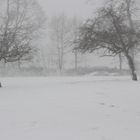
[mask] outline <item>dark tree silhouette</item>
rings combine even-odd
[[[133,50],[137,47],[140,42],[140,31],[138,26],[137,28],[133,25],[135,25],[134,20],[132,20],[132,13],[131,9],[133,5],[132,0],[122,0],[117,2],[119,3],[114,3],[114,0],[111,0],[108,4],[99,10],[97,15],[95,18],[87,20],[87,22],[81,27],[80,32],[80,36],[78,41],[79,45],[76,49],[78,49],[84,52],[88,51],[92,52],[99,49],[103,49],[104,51],[104,55],[116,56],[117,55],[122,54],[127,58],[132,77],[132,80],[137,81],[137,76],[135,68],[135,65],[133,57]]]
[[[2,59],[5,63],[9,62],[13,62],[17,61],[24,60],[28,59],[30,54],[33,50],[33,46],[32,43],[37,33],[43,24],[45,20],[43,16],[43,12],[41,9],[41,8],[38,3],[34,0],[5,0],[2,2],[6,3],[6,7],[4,7],[4,9],[0,14],[0,61],[2,61]]]

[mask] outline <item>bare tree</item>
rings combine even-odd
[[[73,42],[72,49],[76,47],[77,43],[74,42],[79,38],[79,29],[82,23],[81,19],[77,18],[78,17],[73,17],[72,22],[72,32],[71,37],[73,40]],[[74,49],[73,51],[74,55],[74,59],[75,73],[77,71],[78,65],[78,55],[79,53],[77,49]]]
[[[129,67],[131,71],[132,79],[132,80],[137,81],[137,76],[135,67],[135,63],[132,54],[132,50],[139,45],[140,41],[140,31],[137,27],[137,31],[134,25],[134,21],[132,18],[132,12],[130,9],[132,8],[133,4],[132,0],[122,0],[117,2],[113,0],[111,0],[107,5],[100,9],[97,16],[93,19],[88,20],[85,24],[81,29],[81,31],[78,50],[79,49],[83,51],[88,51],[93,52],[94,50],[103,49],[104,51],[104,55],[107,56],[105,55],[115,56],[121,53],[127,58]]]
[[[67,54],[67,50],[68,51],[71,40],[71,27],[70,27],[71,25],[68,18],[64,15],[63,14],[52,18],[50,25],[51,27],[51,38],[53,42],[54,46],[57,50],[56,52],[57,52],[58,67],[60,72],[62,72],[62,71],[64,67],[64,56],[66,52]]]
[[[0,24],[0,61],[4,60],[5,63],[9,62],[13,62],[18,61],[25,60],[29,59],[30,54],[33,50],[33,41],[37,34],[37,33],[43,24],[45,20],[45,19],[43,16],[43,12],[41,9],[41,8],[38,3],[34,0],[5,0],[2,2],[4,2],[6,6],[3,13],[2,11],[0,14],[1,15]]]

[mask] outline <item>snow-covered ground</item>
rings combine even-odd
[[[140,82],[135,82],[131,81],[129,77],[88,77],[85,76],[81,77],[67,77],[29,78],[1,78],[4,87],[0,90],[0,140],[140,140]]]

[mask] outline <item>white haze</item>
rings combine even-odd
[[[90,17],[94,15],[95,11],[102,5],[103,5],[104,0],[68,0],[38,0],[39,3],[43,9],[48,19],[48,21],[51,17],[56,16],[63,14],[68,17],[77,17],[81,19],[85,20]],[[86,62],[86,65],[89,66],[109,66],[116,67],[116,65],[114,65],[114,59],[110,58],[101,58],[95,55],[89,55],[88,53],[88,62]],[[43,40],[39,42],[39,46],[42,51],[43,49],[43,53],[45,56],[45,51],[49,51],[47,49],[49,45],[45,45],[48,44],[48,39],[49,35],[45,35],[43,38]],[[66,67],[69,67],[69,64],[71,67],[71,63],[69,61],[68,64],[65,64]],[[85,65],[84,63],[83,61],[83,65]],[[69,56],[72,57],[74,56]],[[49,33],[45,33],[47,34]]]
[[[88,0],[38,0],[40,4],[41,5],[48,16],[56,15],[61,13],[65,13],[68,16],[79,16],[85,18],[90,16],[88,15],[91,15],[93,10],[97,8],[102,2],[104,0],[92,0],[92,2]]]

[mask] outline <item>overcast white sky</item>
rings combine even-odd
[[[92,1],[92,5],[91,7],[91,3],[88,2],[89,0],[38,0],[41,5],[42,5],[48,16],[55,15],[60,13],[64,13],[69,16],[76,16],[87,17],[91,14],[93,10],[91,9],[94,9],[99,6],[102,0],[91,0]]]

